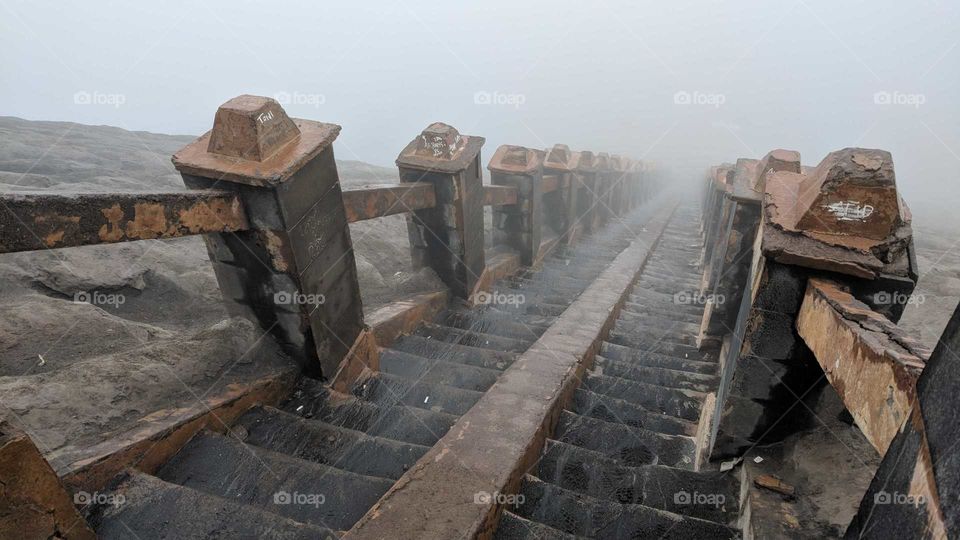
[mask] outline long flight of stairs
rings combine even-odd
[[[666,538],[691,539],[740,537],[736,527],[740,503],[740,480],[733,472],[695,471],[697,446],[694,438],[705,398],[718,387],[718,350],[714,347],[697,348],[695,341],[704,306],[684,302],[699,290],[699,275],[694,264],[700,250],[696,226],[699,215],[694,205],[687,205],[675,212],[595,362],[560,419],[537,464],[525,476],[515,502],[504,512],[496,537],[502,539],[602,538],[607,539]]]
[[[650,209],[640,209],[596,233],[574,248],[556,250],[539,269],[497,282],[487,304],[474,307],[453,306],[380,352],[381,371],[357,383],[348,394],[334,392],[317,380],[303,378],[291,396],[280,406],[257,406],[245,412],[224,434],[202,430],[154,474],[132,471],[115,483],[111,503],[91,509],[90,518],[101,538],[333,538],[347,530],[465,413],[518,357],[525,351],[630,242],[649,216]],[[605,421],[597,398],[605,393],[631,389],[610,387],[611,376],[598,374],[576,396],[580,406],[570,412],[554,445],[572,446],[594,426],[615,432],[627,426]],[[711,373],[695,371],[714,364],[701,360],[687,360],[695,369],[682,381],[690,390],[662,389],[663,404],[683,409],[685,416],[663,422],[677,433],[690,429],[698,384],[712,384]],[[630,358],[634,333],[625,319],[622,340],[614,337],[604,350],[612,374],[623,369],[622,382],[660,389],[627,376],[641,377],[644,368]],[[624,399],[612,406],[624,408],[621,414],[648,415],[643,408]],[[687,442],[672,435],[662,443],[685,449]],[[526,491],[542,486],[564,490],[562,486],[535,482],[532,476]]]

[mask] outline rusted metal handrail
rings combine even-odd
[[[226,191],[199,190],[186,192],[121,194],[115,193],[75,194],[27,193],[8,193],[0,195],[0,253],[7,253],[129,241],[176,237],[217,232],[232,232],[249,229],[249,222],[237,195]]]
[[[484,206],[500,206],[517,204],[518,198],[518,189],[514,186],[484,185]]]
[[[343,191],[342,194],[348,222],[354,222],[435,207],[436,203],[436,196],[433,184],[426,182],[412,182],[402,184],[378,186]]]

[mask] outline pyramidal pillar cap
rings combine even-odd
[[[299,119],[291,119],[277,101],[263,96],[241,95],[226,102],[217,109],[212,129],[176,153],[172,159],[175,168],[182,173],[220,180],[257,186],[276,185],[284,182],[335,140],[341,129],[338,125]]]
[[[478,154],[485,141],[483,137],[476,136],[462,135],[452,126],[441,122],[434,122],[428,126],[402,150],[396,161],[397,166],[427,171],[449,173],[457,173],[467,168],[473,161]]]
[[[533,174],[540,166],[542,161],[541,156],[537,151],[522,146],[512,145],[501,145],[492,156],[487,168],[493,172],[512,174]]]
[[[545,168],[554,171],[568,172],[573,170],[575,166],[575,162],[573,154],[567,145],[563,144],[555,144],[553,147],[547,150],[545,156],[543,164]]]

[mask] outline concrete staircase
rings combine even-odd
[[[674,214],[598,357],[561,417],[538,462],[523,479],[515,505],[508,505],[496,535],[499,539],[566,538],[736,538],[741,495],[740,480],[734,472],[695,471],[697,446],[694,438],[706,395],[718,389],[718,351],[713,348],[697,349],[695,341],[703,306],[683,302],[699,290],[699,274],[693,263],[699,254],[699,238],[696,232],[697,211],[690,205]]]
[[[635,214],[625,226],[605,228],[575,248],[558,250],[537,270],[495,283],[490,304],[474,307],[454,306],[380,352],[381,371],[357,383],[348,394],[334,392],[315,379],[302,379],[291,396],[279,407],[257,406],[244,413],[225,434],[201,431],[153,475],[133,471],[114,486],[115,504],[95,508],[90,520],[102,538],[204,538],[265,536],[279,538],[334,538],[347,530],[483,395],[520,353],[524,352],[632,240],[631,227],[639,228],[646,216]],[[580,445],[588,430],[602,426],[614,436],[626,426],[607,422],[578,408],[565,419],[564,431],[552,445]],[[663,405],[693,413],[701,385],[711,384],[710,373],[691,372],[676,384],[693,387],[663,388]],[[688,451],[689,438],[676,435],[692,426],[688,417],[665,420],[676,424],[676,433],[643,432],[650,444],[665,455]],[[608,391],[611,377],[598,374],[581,391],[577,402],[589,408],[592,397]],[[527,491],[542,487],[540,498],[566,488],[530,479]],[[621,364],[626,374],[636,364],[615,351],[607,362]],[[625,400],[617,404],[639,415],[652,415],[638,405]],[[605,455],[585,447],[586,456]]]

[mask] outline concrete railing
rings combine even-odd
[[[960,374],[951,346],[960,340],[960,316],[957,311],[933,354],[896,325],[911,295],[918,277],[909,210],[897,191],[892,158],[886,151],[850,148],[828,154],[816,167],[803,167],[798,153],[776,149],[760,160],[745,159],[711,168],[705,181],[701,296],[706,303],[698,341],[701,346],[720,346],[721,380],[707,451],[715,458],[735,457],[757,444],[773,442],[764,438],[823,377],[832,385],[859,428],[884,459],[846,537],[946,537],[946,530],[956,530],[957,519],[943,510],[960,494],[960,463],[949,451],[959,440],[952,413]],[[914,505],[888,504],[879,495],[896,492],[920,502]]]
[[[433,123],[415,137],[397,157],[400,184],[342,191],[333,150],[340,126],[290,117],[273,99],[246,95],[226,101],[216,112],[213,128],[172,156],[189,192],[144,194],[2,194],[5,211],[0,213],[0,253],[69,247],[93,244],[202,235],[229,313],[258,322],[307,372],[343,383],[358,376],[358,370],[377,368],[377,342],[364,320],[349,223],[402,213],[407,215],[413,266],[432,268],[449,288],[449,295],[468,301],[498,278],[526,265],[536,265],[553,248],[580,236],[648,199],[656,184],[640,163],[618,158],[596,161],[591,152],[572,152],[562,144],[545,151],[502,145],[489,164],[493,185],[483,186],[480,159],[483,137],[461,134],[447,124]],[[484,231],[484,206],[493,206],[496,245],[508,247],[486,261]]]

